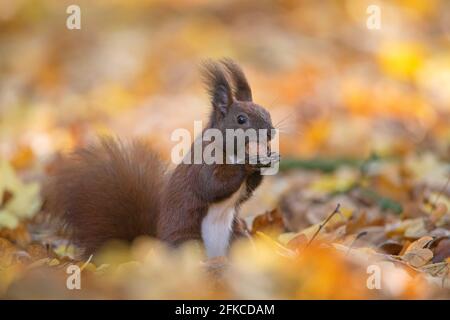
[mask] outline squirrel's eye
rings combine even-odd
[[[239,115],[237,118],[238,125],[239,124],[245,124],[247,122],[247,118],[243,115]]]

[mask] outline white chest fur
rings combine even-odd
[[[202,237],[205,247],[207,255],[209,258],[226,255],[232,230],[233,221],[236,215],[236,204],[242,193],[245,187],[245,183],[243,183],[239,189],[229,198],[221,202],[210,205],[207,214],[202,222],[201,229]]]

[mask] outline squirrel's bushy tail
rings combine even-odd
[[[97,250],[108,240],[117,239],[130,241],[140,235],[155,235],[156,221],[160,210],[161,196],[164,183],[165,167],[148,145],[140,141],[133,141],[127,144],[112,138],[102,138],[98,144],[77,150],[57,167],[44,188],[45,208],[52,218],[60,222],[74,244],[82,248],[84,256],[88,256]]]

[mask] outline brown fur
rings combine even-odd
[[[210,205],[231,197],[245,182],[246,192],[237,200],[236,207],[249,198],[262,180],[259,168],[246,164],[180,164],[166,180],[164,167],[147,145],[138,141],[127,145],[112,139],[102,139],[100,145],[78,150],[59,167],[45,188],[48,209],[53,217],[58,217],[64,228],[68,230],[74,243],[82,248],[85,255],[93,253],[105,242],[112,239],[132,240],[136,237],[143,234],[155,236],[173,245],[189,240],[201,240],[201,225]],[[222,60],[220,64],[209,62],[204,64],[204,77],[210,94],[212,109],[208,128],[217,128],[223,132],[227,129],[273,129],[270,114],[262,107],[253,103],[250,88],[242,71],[232,60]],[[237,123],[237,117],[243,115],[249,120],[246,124]]]
[[[140,235],[155,235],[157,214],[160,210],[161,193],[164,183],[164,166],[145,143],[137,141],[128,144],[109,138],[103,138],[100,144],[77,150],[58,167],[44,188],[44,196],[46,200],[46,208],[62,225],[69,234],[71,239],[75,244],[83,249],[83,254],[88,256],[95,251],[108,240],[114,239],[131,240]]]

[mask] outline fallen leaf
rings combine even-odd
[[[441,262],[446,260],[450,255],[450,239],[445,239],[440,241],[434,250],[433,264],[434,263]]]
[[[392,240],[388,240],[377,247],[380,247],[378,248],[384,251],[385,253],[393,255],[397,255],[400,254],[401,250],[402,250],[403,246],[402,244],[396,241]]]
[[[300,250],[306,247],[308,241],[307,237],[303,234],[300,234],[298,235],[292,239],[287,243],[287,247],[292,250]]]
[[[285,226],[284,227],[283,217],[279,209],[274,209],[256,217],[253,221],[252,226],[252,233],[254,234],[259,231],[270,234],[274,233],[278,234],[284,230]]]
[[[15,229],[19,224],[20,220],[32,217],[40,209],[42,204],[40,196],[40,187],[38,183],[24,183],[19,179],[10,163],[5,160],[0,160],[0,181],[0,193],[3,197],[4,193],[10,194],[9,199],[3,205],[0,210],[0,229],[2,228]]]
[[[433,252],[429,249],[424,247],[433,240],[433,237],[425,236],[414,242],[410,245],[402,257],[401,256],[402,260],[406,262],[412,266],[418,268],[423,266],[429,262],[433,257]]]
[[[425,236],[428,232],[427,228],[426,227],[424,219],[418,218],[420,219],[414,219],[410,226],[407,227],[404,233],[404,236],[408,238],[419,238]]]
[[[275,251],[284,256],[291,257],[295,256],[295,253],[291,250],[290,249],[285,247],[267,235],[262,232],[258,231],[257,230],[256,235],[260,239],[266,243],[275,250]]]

